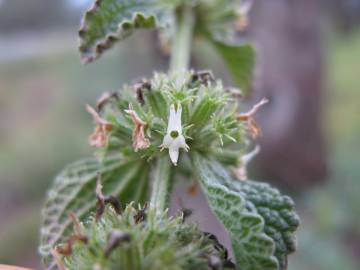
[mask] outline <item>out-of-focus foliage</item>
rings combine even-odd
[[[255,52],[254,48],[250,45],[246,44],[242,45],[235,45],[223,43],[218,42],[214,41],[214,45],[216,49],[223,59],[229,70],[236,85],[240,87],[248,94],[248,90],[250,87],[253,76],[253,72],[255,65]]]

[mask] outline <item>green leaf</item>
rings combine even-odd
[[[195,171],[200,182],[202,188],[207,198],[210,207],[217,217],[223,224],[230,236],[232,243],[238,269],[249,270],[274,270],[278,269],[278,262],[274,255],[275,247],[274,241],[264,233],[264,221],[261,216],[246,209],[246,199],[238,192],[231,190],[224,185],[227,179],[231,178],[225,169],[219,164],[214,161],[207,160],[197,154],[194,158],[194,163]]]
[[[93,6],[85,13],[82,25],[79,31],[80,41],[79,49],[84,62],[90,62],[96,59],[106,50],[113,46],[113,44],[130,36],[134,30],[142,28],[145,29],[164,28],[172,24],[173,17],[171,8],[162,4],[157,0],[96,0]]]
[[[140,202],[143,203],[148,189],[148,167],[145,162],[131,161],[124,159],[119,155],[106,157],[104,161],[100,163],[94,158],[87,159],[76,162],[68,166],[57,176],[53,185],[48,194],[43,210],[43,221],[41,231],[41,243],[39,249],[44,261],[47,266],[52,263],[52,259],[49,253],[52,247],[62,241],[71,232],[72,223],[68,215],[72,212],[81,219],[88,215],[95,207],[96,201],[95,190],[97,175],[100,172],[104,194],[117,196],[123,205],[130,201]]]
[[[295,233],[300,223],[299,217],[294,210],[294,202],[290,197],[279,194],[281,193],[276,189],[271,187],[269,184],[265,183],[250,181],[233,181],[229,180],[225,184],[229,189],[234,190],[242,194],[247,203],[247,209],[250,211],[261,215],[265,222],[264,232],[274,240],[276,245],[275,254],[279,263],[280,269],[287,269],[287,256],[296,251],[296,240]]]
[[[233,39],[236,34],[234,23],[238,18],[238,12],[240,1],[238,0],[218,0],[214,1],[199,1],[199,2],[196,8],[196,14],[199,19],[195,27],[195,33],[202,36],[210,37],[215,38],[218,40],[229,40]]]
[[[217,51],[223,59],[229,70],[236,85],[241,88],[245,92],[250,90],[251,83],[253,76],[253,70],[255,66],[255,52],[253,47],[248,44],[238,44],[236,41],[239,35],[234,26],[236,21],[239,17],[238,10],[242,1],[234,0],[218,0],[214,1],[200,1],[196,8],[196,12],[199,19],[195,26],[195,35],[202,37],[215,47]]]
[[[287,196],[281,195],[279,191],[264,183],[249,181],[239,181],[230,176],[224,167],[214,161],[207,160],[200,155],[196,155],[194,159],[195,170],[208,201],[211,208],[223,224],[228,231],[232,240],[235,255],[238,267],[247,270],[278,269],[286,269],[288,254],[294,252],[296,247],[296,239],[294,233],[299,225],[299,219],[297,215],[294,211],[294,202]]]
[[[218,52],[222,57],[231,74],[235,84],[243,90],[245,94],[249,91],[253,77],[253,73],[255,65],[255,58],[256,54],[254,49],[252,45],[246,44],[234,45],[213,40],[213,44]]]

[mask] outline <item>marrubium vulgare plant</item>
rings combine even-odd
[[[44,204],[40,251],[45,266],[50,269],[155,269],[213,269],[280,270],[287,269],[287,256],[296,250],[295,232],[299,224],[292,199],[266,183],[247,179],[246,164],[260,150],[256,145],[256,138],[261,135],[261,130],[253,117],[268,101],[265,97],[247,111],[242,110],[240,99],[250,87],[255,61],[255,51],[251,45],[237,42],[247,24],[247,12],[250,6],[250,1],[218,0],[97,0],[85,14],[79,33],[82,60],[88,63],[94,61],[114,45],[130,36],[134,31],[142,28],[159,30],[161,46],[171,52],[169,73],[154,72],[153,78],[143,79],[132,85],[126,85],[118,92],[104,93],[95,105],[85,105],[95,124],[94,132],[89,136],[89,143],[95,150],[94,157],[76,162],[68,166],[57,176]],[[200,186],[213,213],[223,225],[231,240],[233,257],[219,242],[214,235],[200,231],[195,225],[186,223],[187,210],[173,217],[168,216],[169,199],[174,182],[189,179]],[[211,44],[223,59],[233,77],[236,88],[225,87],[210,71],[195,71],[188,68],[194,39]]]

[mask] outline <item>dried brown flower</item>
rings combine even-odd
[[[136,152],[141,149],[145,149],[149,147],[150,143],[149,139],[145,137],[145,135],[144,131],[147,124],[142,120],[140,118],[137,114],[133,109],[130,103],[129,105],[129,109],[124,111],[127,113],[131,116],[132,120],[135,125],[135,127],[132,134],[133,147],[135,151]]]
[[[69,215],[69,216],[71,219],[74,225],[74,230],[76,235],[83,235],[83,230],[82,230],[80,221],[74,212],[71,212]]]
[[[148,205],[146,202],[142,209],[137,210],[139,211],[134,215],[134,219],[136,225],[137,224],[146,220],[146,213],[148,206]]]
[[[56,265],[59,270],[68,270],[65,265],[63,261],[59,252],[55,249],[51,249],[51,251],[50,251],[55,260]]]
[[[64,255],[65,256],[69,256],[72,254],[73,246],[76,241],[80,241],[84,243],[87,243],[88,239],[85,235],[80,235],[74,234],[69,237],[65,244],[61,245],[56,247],[56,251],[60,254]]]
[[[59,258],[59,254],[66,256],[67,256],[71,255],[73,250],[73,246],[76,241],[80,241],[84,243],[87,243],[88,239],[86,235],[82,232],[80,221],[74,213],[70,213],[70,215],[69,215],[72,220],[74,224],[74,229],[75,233],[68,238],[65,244],[61,245],[58,246],[54,249],[53,254],[54,257],[57,262],[59,269],[63,269],[59,266],[57,255]]]
[[[112,195],[108,196],[104,196],[102,192],[101,177],[99,173],[97,179],[96,191],[95,191],[97,199],[96,208],[96,214],[95,218],[97,222],[102,216],[105,210],[106,203],[107,204],[111,204],[117,214],[121,214],[122,210],[121,205],[118,199]]]
[[[99,116],[98,112],[89,105],[86,105],[86,110],[92,115],[96,125],[95,131],[90,135],[89,139],[89,143],[91,146],[98,147],[104,147],[107,145],[108,141],[108,133],[113,127],[113,125],[104,119]]]
[[[109,99],[119,99],[118,94],[119,93],[113,92],[104,92],[97,101],[96,108],[97,106],[98,111],[101,111],[104,106],[111,100]]]
[[[134,84],[133,88],[135,89],[137,101],[143,106],[145,105],[144,90],[151,91],[151,82],[145,79],[142,79],[142,80],[135,84]]]
[[[261,102],[256,103],[248,112],[239,114],[237,118],[238,120],[247,122],[248,128],[253,139],[255,139],[260,136],[262,135],[262,133],[261,129],[253,117],[260,108],[261,107],[265,104],[269,102],[269,100],[265,98],[259,101]]]

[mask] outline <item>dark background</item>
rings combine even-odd
[[[265,132],[260,141],[263,150],[250,169],[252,178],[269,181],[294,197],[302,220],[299,236],[299,251],[290,257],[289,269],[335,270],[342,269],[360,269],[360,245],[360,160],[359,156],[360,144],[360,0],[301,0],[256,0],[250,16],[250,26],[245,35],[254,40],[259,52],[256,78],[249,104],[264,96],[271,98],[271,103],[259,113],[258,118]],[[88,0],[0,0],[0,263],[4,263],[39,268],[39,258],[37,254],[41,205],[54,176],[63,166],[71,161],[91,155],[92,151],[86,140],[93,128],[92,121],[84,108],[85,103],[93,104],[102,91],[119,89],[122,84],[135,81],[138,77],[151,76],[153,69],[166,71],[166,57],[161,56],[153,34],[148,32],[138,33],[93,64],[82,66],[77,50],[77,30],[82,12],[90,5]],[[195,47],[193,64],[197,67],[214,69],[216,76],[230,81],[217,57],[201,47]],[[198,210],[192,219],[203,224],[207,217]],[[200,198],[185,198],[186,203],[202,203]]]

